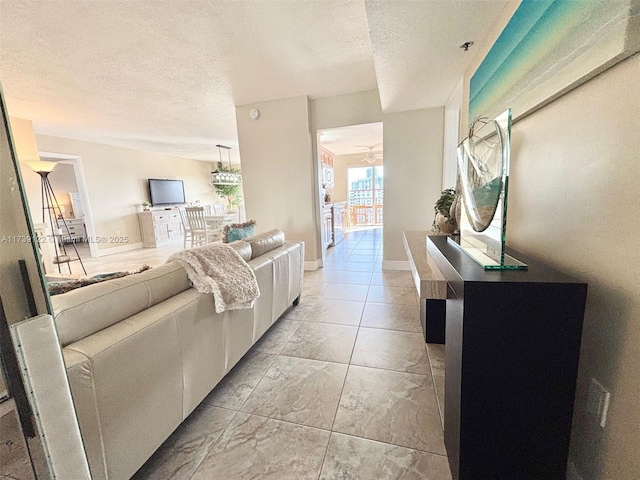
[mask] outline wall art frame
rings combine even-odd
[[[471,78],[469,88],[469,123],[478,116],[495,117],[507,108],[511,108],[514,121],[533,112],[617,63],[640,50],[640,0],[523,0]]]

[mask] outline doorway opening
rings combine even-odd
[[[319,189],[321,210],[321,244],[323,248],[323,257],[326,249],[340,243],[344,231],[367,228],[379,228],[383,226],[383,123],[355,125],[318,131]]]
[[[81,158],[77,156],[50,152],[39,152],[40,158],[44,161],[56,162],[57,166],[50,176],[50,181],[58,201],[63,209],[59,214],[71,227],[71,237],[64,241],[73,241],[77,248],[81,258],[99,257],[96,243],[91,240],[95,238],[95,232],[91,207],[89,203],[88,192]],[[35,212],[31,214],[35,222],[41,221],[41,216],[34,216]],[[28,197],[32,192],[27,189]]]

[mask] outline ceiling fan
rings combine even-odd
[[[383,159],[382,151],[378,152],[374,152],[374,149],[381,144],[376,144],[378,145],[368,146],[356,145],[356,147],[368,148],[368,152],[365,155],[360,161],[365,162],[369,164],[374,164],[379,159]]]

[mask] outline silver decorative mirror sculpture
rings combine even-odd
[[[512,270],[527,269],[526,265],[505,253],[507,207],[510,151],[511,108],[494,119],[479,116],[472,124],[468,137],[462,141],[457,150],[458,166],[462,189],[463,212],[460,223],[460,247],[487,270]]]

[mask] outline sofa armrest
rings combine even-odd
[[[175,312],[180,300],[181,294],[65,347],[72,393],[89,458],[91,471],[99,472],[106,468],[108,478],[130,478],[183,420],[183,384],[180,350]],[[101,478],[98,472],[94,477]],[[80,361],[82,355],[87,359]]]
[[[105,452],[100,421],[96,399],[96,394],[92,368],[90,359],[81,353],[68,348],[63,348],[63,355],[69,383],[89,465],[92,480],[106,480],[107,476]]]

